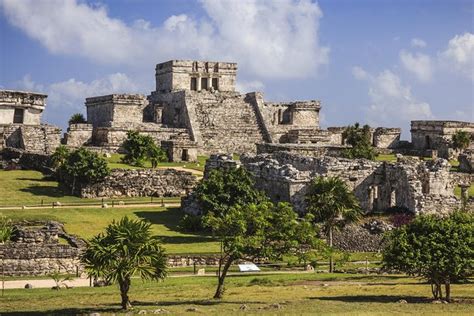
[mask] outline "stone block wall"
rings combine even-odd
[[[7,147],[21,149],[31,153],[48,154],[52,154],[60,144],[61,140],[61,130],[54,126],[44,124],[40,125],[8,124],[10,125],[0,125],[0,135],[2,138],[3,148]]]
[[[0,124],[14,124],[14,117],[15,109],[23,110],[23,121],[18,123],[29,125],[39,125],[41,120],[41,115],[44,110],[46,95],[37,93],[21,91],[5,90],[0,90]]]
[[[80,262],[80,257],[85,245],[84,241],[65,233],[62,224],[55,222],[39,223],[22,223],[15,226],[15,231],[10,242],[4,244],[0,244],[0,258],[2,258],[3,271],[6,276],[24,276],[47,275],[56,272],[63,274],[71,274],[82,273],[84,269]],[[59,243],[59,238],[63,238],[68,244]]]
[[[190,172],[172,169],[137,169],[133,170],[123,169],[114,169],[103,181],[83,187],[80,192],[80,196],[84,198],[111,197],[127,197],[150,196],[160,197],[171,196],[182,196],[188,193],[194,188],[197,183],[196,177]]]
[[[91,144],[93,135],[93,128],[92,124],[70,124],[65,135],[65,142],[68,146],[73,147],[79,147]]]
[[[387,128],[379,127],[374,130],[373,137],[373,146],[377,148],[386,148],[390,149],[397,148],[399,144],[401,132],[401,128]]]

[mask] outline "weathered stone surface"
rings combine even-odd
[[[21,91],[5,90],[0,90],[0,124],[11,124],[16,123],[28,125],[40,125],[41,115],[44,110],[46,95],[37,93]],[[14,120],[15,112],[17,113],[16,121]]]
[[[190,192],[197,182],[196,177],[190,172],[172,169],[137,169],[133,170],[123,169],[114,169],[103,181],[87,186],[81,189],[80,193],[81,197],[87,198],[106,197],[116,197],[125,196],[129,197],[144,196],[154,196],[158,197],[171,196],[182,196]]]
[[[463,172],[472,173],[474,173],[474,149],[470,150],[466,150],[463,154],[462,152],[458,157],[459,165],[459,170]]]

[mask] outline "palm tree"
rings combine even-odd
[[[355,195],[341,179],[336,177],[318,177],[313,179],[306,194],[307,212],[311,213],[314,217],[315,222],[323,223],[324,229],[327,235],[329,246],[333,247],[333,230],[350,223],[358,221],[362,213]],[[333,272],[333,258],[331,253],[329,268],[330,272]]]
[[[131,277],[137,275],[146,280],[160,280],[165,278],[166,274],[166,255],[161,247],[157,236],[151,236],[151,224],[142,220],[132,220],[126,216],[117,222],[113,221],[106,229],[105,234],[101,233],[90,240],[87,248],[83,255],[82,260],[90,275],[94,277],[102,277],[108,282],[118,282],[121,294],[121,305],[124,310],[130,309],[131,305],[128,295],[131,283]]]

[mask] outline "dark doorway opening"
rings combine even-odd
[[[184,161],[189,161],[189,156],[188,151],[187,149],[183,149],[182,151],[182,155],[181,160]]]
[[[24,109],[16,109],[14,110],[14,114],[13,123],[15,123],[22,124],[24,121]]]
[[[207,90],[208,88],[208,78],[202,78],[201,81],[201,90]]]
[[[427,149],[431,149],[431,140],[429,135],[426,135],[425,138],[425,148]]]
[[[192,79],[191,77],[191,82],[190,89],[194,91],[198,90],[197,89],[197,78],[193,77]]]
[[[212,78],[212,86],[214,90],[218,90],[218,79],[216,78]]]

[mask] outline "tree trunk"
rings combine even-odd
[[[443,299],[442,288],[441,283],[439,283],[437,284],[438,290],[438,295],[439,299]]]
[[[437,300],[438,298],[438,285],[435,283],[431,282],[431,288],[432,294],[434,299]]]
[[[329,246],[331,247],[331,251],[329,259],[329,272],[332,273],[333,273],[334,269],[333,256],[332,252],[333,242],[333,228],[331,225],[328,230],[328,236]]]
[[[215,299],[221,299],[223,295],[224,291],[224,281],[227,273],[234,259],[231,257],[229,257],[226,262],[223,268],[222,273],[219,274],[218,280],[218,284],[216,292],[214,296]]]
[[[446,301],[451,302],[450,287],[450,282],[448,279],[445,283],[445,297]]]
[[[123,310],[127,310],[131,308],[131,304],[129,300],[128,293],[130,286],[130,278],[126,278],[123,280],[119,280],[119,284],[121,295],[121,305]]]
[[[73,180],[71,192],[71,195],[74,195],[75,186],[76,178],[74,175]]]

